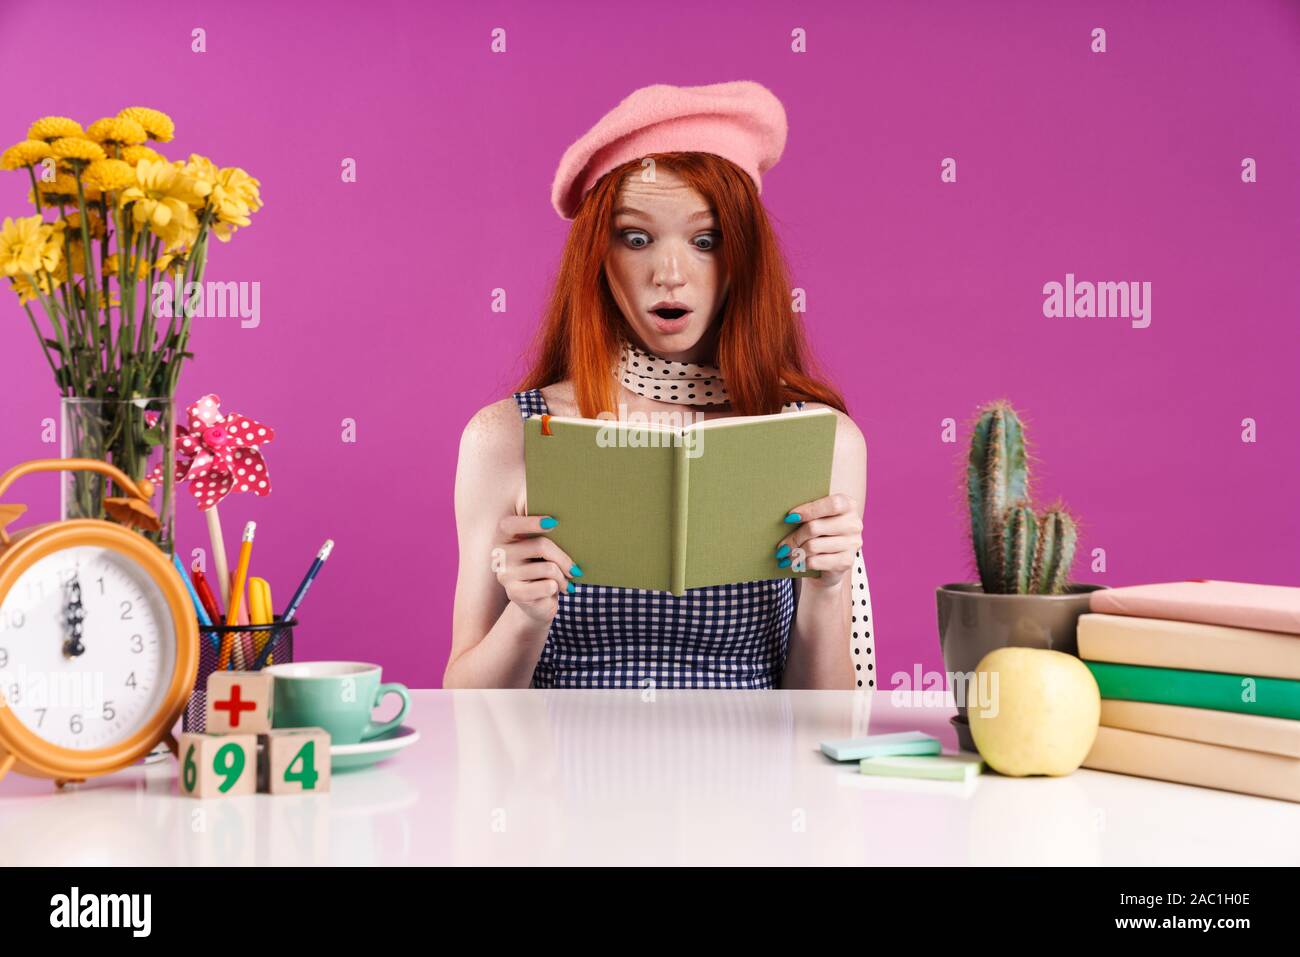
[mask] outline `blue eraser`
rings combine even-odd
[[[835,761],[852,761],[875,756],[900,755],[936,755],[941,753],[941,744],[938,739],[918,731],[908,731],[844,740],[821,742],[821,751]]]

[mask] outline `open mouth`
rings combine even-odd
[[[654,314],[666,320],[673,320],[678,319],[687,314],[690,310],[679,308],[662,308],[653,310]]]

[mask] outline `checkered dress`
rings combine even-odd
[[[778,687],[784,669],[796,599],[791,578],[692,588],[679,598],[666,591],[580,584],[574,594],[560,593],[558,610],[533,675],[533,688],[640,688],[652,681],[656,688],[713,688],[766,689]],[[523,416],[547,414],[548,409],[540,389],[512,394]]]

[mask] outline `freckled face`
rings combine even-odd
[[[657,169],[655,182],[643,182],[635,172],[623,184],[616,206],[610,247],[604,270],[615,299],[629,326],[629,338],[633,343],[663,357],[683,361],[704,361],[708,347],[703,340],[725,300],[728,283],[722,272],[719,248],[721,240],[715,217],[704,199],[670,170]]]

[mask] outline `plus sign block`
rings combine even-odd
[[[206,702],[205,731],[209,734],[261,734],[272,728],[274,676],[259,672],[215,671],[208,678]]]

